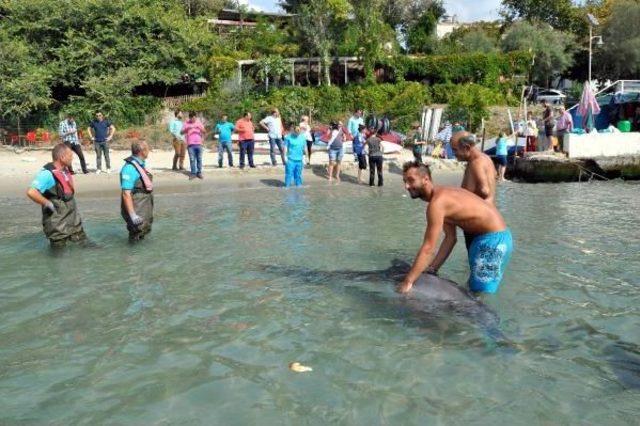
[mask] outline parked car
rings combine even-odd
[[[536,99],[536,103],[540,103],[546,101],[551,104],[555,104],[557,105],[565,103],[567,96],[559,90],[551,89],[544,89],[546,90],[541,90],[537,92]]]

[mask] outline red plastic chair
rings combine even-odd
[[[41,137],[41,142],[46,144],[50,143],[51,139],[51,137],[50,133],[45,131],[46,132],[42,132]]]
[[[28,131],[26,135],[26,142],[30,144],[35,144],[36,142],[36,132],[34,131]]]

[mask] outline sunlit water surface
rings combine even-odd
[[[266,181],[218,189],[211,184],[187,193],[160,193],[156,199],[156,222],[148,241],[129,247],[116,198],[91,196],[78,199],[87,232],[100,249],[73,249],[53,257],[40,230],[38,210],[24,199],[3,198],[0,230],[0,423],[71,424],[320,424],[335,422],[342,424],[637,424],[640,413],[640,184],[619,182],[545,185],[500,185],[497,202],[514,234],[516,249],[500,293],[484,299],[501,318],[501,332],[515,343],[516,351],[497,346],[477,324],[446,312],[417,313],[403,309],[390,280],[357,279],[343,272],[386,270],[394,258],[411,261],[424,232],[424,203],[405,197],[397,175],[381,190],[345,183],[337,187],[319,183],[297,190],[283,190]],[[462,284],[467,277],[466,251],[460,242],[441,273]],[[293,360],[312,367],[314,371],[298,375],[287,368]]]

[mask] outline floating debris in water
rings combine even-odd
[[[298,362],[293,362],[289,364],[289,369],[292,371],[299,373],[310,372],[314,370],[311,367],[305,366],[301,364]]]

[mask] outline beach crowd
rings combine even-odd
[[[413,198],[419,198],[428,203],[425,237],[411,270],[398,288],[398,292],[407,292],[424,272],[435,274],[448,257],[456,242],[456,227],[464,231],[471,273],[468,285],[473,292],[496,293],[513,247],[511,233],[495,206],[496,170],[490,157],[478,149],[475,135],[459,129],[450,137],[449,148],[458,160],[467,162],[461,189],[434,185],[429,167],[421,161],[422,150],[414,149],[414,161],[405,164],[403,170],[405,188]],[[88,243],[76,202],[72,166],[74,153],[80,157],[71,136],[77,136],[72,115],[65,119],[66,132],[59,132],[63,141],[52,148],[52,162],[45,164],[28,189],[27,196],[41,207],[43,230],[53,248],[60,248],[71,242]],[[129,234],[129,242],[137,242],[150,233],[154,219],[153,176],[145,166],[150,150],[145,140],[131,143],[131,155],[126,158],[120,171],[121,215]],[[331,123],[327,145],[329,180],[340,180],[340,164],[344,156],[344,143],[349,133],[353,138],[354,161],[359,165],[358,181],[368,162],[370,173],[369,185],[374,186],[376,173],[378,186],[383,186],[382,165],[384,151],[379,128],[365,125],[361,110],[356,110],[345,129],[341,122]],[[269,134],[271,164],[277,166],[276,148],[285,169],[285,186],[301,186],[305,147],[309,157],[314,138],[307,117],[302,117],[299,124],[291,123],[285,131],[278,109],[274,109],[259,123]],[[190,168],[189,179],[202,178],[202,158],[205,127],[192,112],[184,122],[179,111],[169,125],[175,151],[172,168],[177,171],[184,167],[185,151],[189,156]],[[254,131],[251,114],[247,113],[233,124],[224,115],[212,130],[218,137],[218,166],[222,168],[225,152],[229,166],[234,167],[231,134],[238,133],[240,152],[239,167],[253,167]],[[108,173],[110,168],[107,144],[114,135],[115,127],[98,112],[88,131],[96,147],[97,163],[100,172],[100,156],[104,155]],[[414,146],[425,146],[418,136],[414,136]],[[81,159],[83,172],[87,172],[85,162]],[[444,238],[436,251],[442,232]]]

